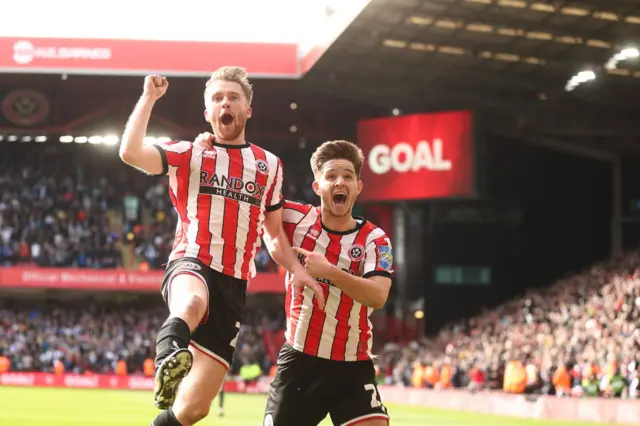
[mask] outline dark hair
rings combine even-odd
[[[356,175],[359,177],[364,161],[364,156],[362,151],[358,146],[351,142],[344,140],[337,140],[333,141],[327,141],[317,148],[310,160],[311,165],[314,175],[319,174],[326,162],[337,159],[343,159],[351,162],[354,166]]]

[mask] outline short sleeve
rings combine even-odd
[[[393,259],[392,246],[389,238],[382,232],[382,235],[374,238],[368,242],[365,251],[365,255],[363,273],[363,278],[368,278],[374,276],[379,276],[392,277],[394,271],[393,268]]]
[[[170,167],[179,168],[189,166],[193,147],[193,143],[186,141],[171,141],[154,145],[160,153],[162,161],[163,169],[162,173],[159,175],[167,175]]]
[[[280,159],[278,159],[275,178],[274,177],[273,183],[268,193],[266,203],[266,209],[268,212],[275,211],[283,207],[284,199],[282,194],[283,172],[283,167],[282,163]]]
[[[306,205],[288,200],[284,200],[283,205],[283,222],[296,225],[308,214],[313,207],[310,205]]]

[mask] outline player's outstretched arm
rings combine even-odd
[[[306,272],[304,267],[299,263],[287,237],[286,233],[283,226],[282,209],[278,209],[267,213],[264,224],[265,233],[264,238],[265,244],[269,253],[274,261],[276,262],[292,275],[294,281],[293,285],[299,290],[305,286],[310,288],[314,291],[319,306],[323,309],[325,305],[325,300],[324,293],[321,286]]]
[[[381,309],[387,301],[392,281],[390,277],[385,275],[376,275],[365,278],[356,276],[342,270],[328,261],[325,256],[319,253],[308,251],[294,246],[293,250],[299,254],[305,257],[305,268],[308,273],[313,276],[330,280],[336,286],[346,293],[352,299],[366,306],[375,309]]]
[[[144,88],[143,93],[135,107],[126,125],[119,151],[120,158],[126,163],[149,174],[158,175],[163,173],[163,162],[159,150],[153,146],[144,144],[144,141],[151,112],[156,101],[165,94],[168,87],[168,83],[166,78],[158,76],[146,76],[144,83]]]

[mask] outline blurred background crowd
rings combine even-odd
[[[54,153],[39,149],[29,150],[30,160],[27,164],[13,161],[10,151],[0,159],[0,266],[26,265],[33,264],[44,267],[102,268],[139,267],[146,269],[161,269],[171,251],[177,218],[168,196],[168,180],[148,177],[130,168],[126,168],[115,159],[93,163],[89,160],[75,161],[78,152],[58,148]],[[312,202],[310,165],[290,160],[286,173],[298,178],[288,179],[283,189],[286,198],[295,201]],[[269,271],[276,268],[263,247],[255,258],[259,271]],[[118,171],[109,174],[109,169]]]
[[[141,374],[152,376],[154,372],[153,363],[156,333],[167,317],[166,307],[160,303],[154,304],[147,301],[111,301],[91,302],[85,299],[73,301],[54,300],[31,302],[9,299],[0,304],[0,373],[9,371],[87,374]],[[243,365],[258,365],[261,371],[269,372],[272,363],[273,353],[268,355],[264,337],[283,328],[283,316],[273,313],[268,314],[257,308],[248,312],[240,329],[239,340],[231,373],[236,375]]]
[[[640,254],[634,251],[565,278],[544,289],[534,290],[470,318],[443,328],[437,335],[412,341],[385,342],[381,337],[375,342],[380,381],[395,385],[441,389],[462,388],[473,390],[496,389],[516,393],[554,394],[560,396],[640,397]],[[175,227],[175,215],[168,202],[166,182],[104,161],[73,162],[73,153],[57,147],[56,151],[34,150],[27,165],[9,161],[10,155],[0,158],[0,266],[28,265],[46,267],[160,269],[168,256]],[[52,372],[138,374],[152,375],[155,334],[167,314],[164,305],[146,301],[115,301],[15,299],[3,296],[0,308],[0,371],[41,371]],[[280,301],[268,313],[254,308],[248,309],[241,331],[233,372],[244,366],[258,366],[261,373],[269,374],[281,342],[284,323]],[[290,167],[284,190],[286,198],[313,203],[308,165],[288,158],[286,153],[279,153]],[[264,249],[256,257],[259,271],[270,271],[276,268]]]
[[[379,381],[389,384],[440,389],[465,388],[472,390],[499,389],[514,393],[555,394],[559,396],[581,396],[640,397],[640,291],[639,253],[630,253],[614,261],[596,265],[580,274],[561,280],[545,290],[529,292],[524,296],[462,322],[446,327],[437,336],[409,342],[377,342]],[[166,307],[138,302],[69,302],[51,301],[45,303],[5,300],[0,311],[0,355],[7,370],[88,373],[151,374],[155,334],[166,315]],[[271,370],[282,338],[284,318],[275,300],[269,314],[251,307],[242,326],[233,371],[237,373],[242,365],[258,365],[265,375]]]
[[[386,345],[382,353],[380,364],[387,383],[418,387],[440,388],[499,389],[515,393],[540,393],[564,396],[627,396],[638,399],[640,392],[640,253],[632,252],[608,262],[598,264],[583,272],[563,279],[542,290],[533,290],[521,297],[486,311],[480,315],[447,327],[434,338],[415,341],[406,346],[391,343]]]

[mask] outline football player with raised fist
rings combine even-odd
[[[254,258],[264,231],[266,245],[273,259],[293,275],[296,287],[310,286],[322,299],[322,290],[297,261],[283,229],[282,216],[282,163],[275,155],[245,140],[245,126],[252,113],[253,90],[245,70],[238,67],[222,67],[212,74],[204,89],[204,117],[213,130],[213,142],[207,146],[196,145],[189,141],[174,141],[152,145],[143,143],[154,104],[166,94],[169,84],[166,78],[155,75],[145,77],[143,92],[125,128],[120,149],[120,156],[124,162],[149,174],[169,177],[169,195],[178,216],[175,240],[160,290],[169,310],[169,316],[158,332],[156,344],[154,404],[163,411],[153,421],[153,426],[191,426],[207,416],[212,402],[221,387],[233,356],[245,303],[247,280],[256,274]]]

